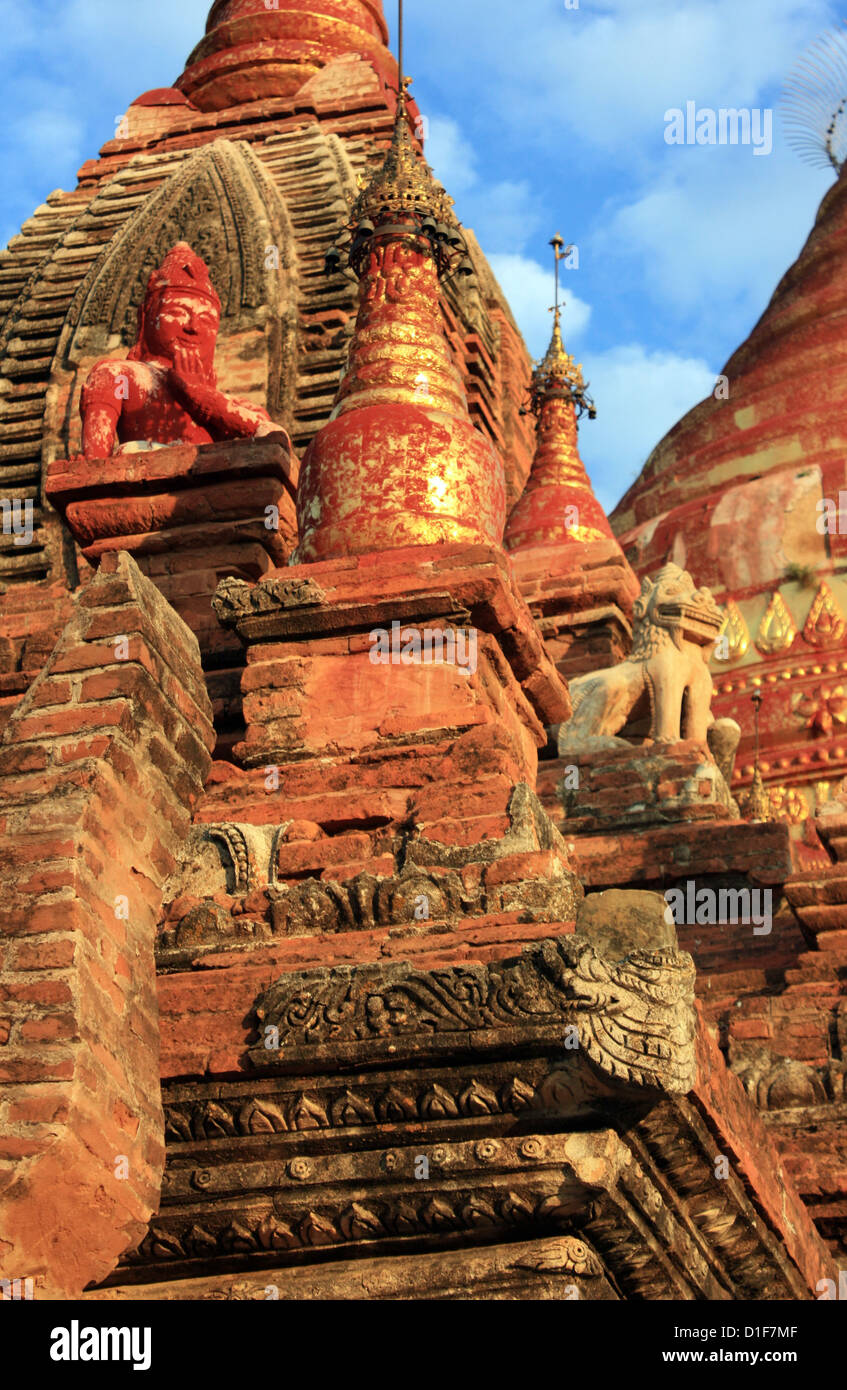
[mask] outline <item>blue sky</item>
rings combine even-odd
[[[415,76],[414,93],[430,124],[429,157],[493,264],[534,355],[542,355],[549,337],[552,290],[548,241],[557,229],[579,248],[579,270],[564,272],[565,336],[590,381],[600,415],[581,427],[581,449],[602,503],[610,510],[667,428],[710,390],[724,362],[760,316],[782,274],[801,249],[832,176],[803,164],[785,142],[778,109],[781,85],[804,46],[847,14],[835,0],[596,0],[520,0],[407,0],[406,70]],[[171,85],[201,34],[211,0],[0,0],[0,68],[7,115],[0,129],[0,164],[4,170],[0,246],[51,190],[73,187],[79,164],[96,153],[134,97],[150,87]],[[664,113],[689,101],[703,107],[775,109],[773,153],[757,157],[751,147],[666,145]],[[384,0],[392,29],[396,3]]]

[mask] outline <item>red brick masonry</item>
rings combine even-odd
[[[202,677],[196,640],[126,553],[105,556],[98,575],[82,595],[46,666],[17,708],[0,745],[0,828],[4,849],[0,880],[0,1215],[0,1277],[37,1279],[38,1296],[75,1295],[111,1270],[120,1254],[140,1238],[159,1201],[164,1152],[159,1076],[159,1035],[153,943],[164,881],[173,868],[209,767],[212,743],[211,712]]]

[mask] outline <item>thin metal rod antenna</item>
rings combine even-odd
[[[555,310],[558,315],[559,309],[559,260],[557,248],[554,246],[555,283]]]
[[[752,697],[755,713],[755,756],[754,761],[757,768],[759,759],[760,741],[759,724],[760,708],[763,698],[761,692],[757,690]]]
[[[560,310],[560,295],[559,262],[571,251],[572,247],[564,249],[564,242],[560,234],[556,233],[550,244],[554,252],[555,284],[555,305],[551,308],[551,312],[554,312],[558,317]]]

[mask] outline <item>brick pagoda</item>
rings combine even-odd
[[[0,497],[32,513],[31,536],[5,527],[0,554],[0,1279],[32,1279],[36,1298],[111,1300],[365,1299],[814,1300],[845,1254],[847,1193],[843,1135],[844,804],[833,798],[806,863],[786,821],[741,818],[733,769],[739,732],[706,675],[724,592],[698,550],[655,553],[615,538],[578,456],[578,416],[591,405],[556,318],[550,352],[535,369],[484,257],[423,158],[418,111],[390,53],[381,0],[215,0],[202,40],[173,86],[142,94],[71,193],[55,191],[0,256]],[[689,901],[769,894],[773,913],[716,921],[669,911],[671,889]]]

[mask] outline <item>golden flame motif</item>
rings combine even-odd
[[[813,789],[815,800],[815,811],[818,812],[822,806],[832,799],[833,789],[833,783],[829,780],[823,780],[813,784]]]
[[[770,655],[789,650],[797,635],[797,628],[780,592],[776,591],[773,595],[760,625],[756,639],[756,645],[763,654]]]
[[[724,620],[719,636],[715,659],[723,662],[736,660],[741,658],[747,653],[749,646],[749,631],[743,616],[737,604],[731,597],[727,602],[724,611]],[[726,640],[726,656],[716,654],[722,638]]]
[[[822,581],[817,592],[803,630],[804,639],[812,645],[826,647],[840,645],[843,641],[847,624],[827,583]]]

